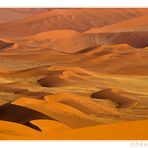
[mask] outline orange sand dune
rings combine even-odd
[[[6,104],[1,106],[0,107],[0,120],[9,121],[18,123],[26,125],[36,129],[35,127],[30,125],[31,124],[27,124],[32,120],[41,119],[51,119],[51,120],[53,119],[49,117],[44,114],[41,113],[34,110],[28,108],[22,107],[9,103]]]
[[[63,123],[68,126],[72,128],[75,128],[87,126],[101,124],[110,122],[114,122],[119,119],[120,114],[117,109],[107,103],[103,102],[97,102],[93,100],[88,97],[84,97],[79,95],[77,95],[70,93],[61,93],[53,95],[45,96],[45,100],[41,100],[29,98],[21,98],[14,101],[11,104],[17,105],[37,111],[58,121],[59,122]]]
[[[42,133],[46,133],[50,134],[53,133],[54,134],[55,133],[64,132],[71,129],[70,127],[66,126],[66,125],[56,121],[52,120],[45,120],[42,119],[38,120],[34,120],[30,121],[32,124],[40,128],[42,132]]]
[[[63,38],[68,38],[76,36],[78,36],[80,33],[76,31],[72,30],[53,30],[55,31],[51,31],[40,33],[31,37],[29,37],[33,40],[38,40],[38,39],[42,40],[49,39],[51,40]]]
[[[69,105],[87,114],[93,114],[99,117],[100,115],[101,117],[101,115],[105,117],[106,116],[117,116],[119,115],[118,111],[114,108],[108,107],[108,105],[103,104],[103,108],[102,105],[102,104],[97,103],[90,99],[90,98],[77,95],[70,93],[71,94],[65,93],[60,93],[58,94],[46,96],[44,97],[46,101],[47,100],[50,104],[50,100],[51,101],[59,102],[63,104]]]
[[[40,139],[42,138],[38,138],[35,136],[38,135],[39,137],[40,133],[39,132],[28,127],[23,125],[12,122],[4,121],[0,120],[0,131],[1,131],[0,135],[0,139],[3,140],[13,140],[18,139],[16,140],[21,139]],[[33,138],[34,137],[35,137],[37,138]]]
[[[34,47],[37,49],[41,49],[39,48],[44,47],[45,49],[52,50],[50,49],[57,51],[67,53],[72,53],[77,52],[81,50],[87,50],[100,46],[105,45],[124,44],[128,44],[131,46],[138,48],[142,48],[147,46],[148,44],[146,41],[148,34],[146,31],[135,31],[131,32],[129,31],[127,32],[115,32],[103,33],[105,32],[97,33],[87,33],[77,34],[74,36],[69,37],[71,38],[65,38],[53,37],[51,40],[47,41],[46,39],[42,38],[35,39],[33,42],[33,40],[29,38],[26,42],[28,43],[26,47],[27,48],[25,48],[23,44],[23,48],[27,49],[25,50],[28,50],[29,46],[30,48]],[[66,34],[71,33],[68,31],[66,31]],[[62,31],[58,31],[61,32],[62,34]]]
[[[0,92],[11,93],[12,93],[10,97],[12,97],[14,100],[14,97],[23,96],[28,96],[33,97],[42,98],[46,95],[51,94],[51,93],[39,91],[32,91],[25,87],[25,85],[23,88],[23,84],[19,83],[18,84],[16,83],[17,84],[13,83],[9,83],[7,84],[0,84]],[[11,100],[9,97],[8,102],[9,100],[9,99]]]
[[[81,33],[77,32],[77,31],[65,29],[66,30],[58,30],[43,32],[36,35],[35,35],[28,37],[17,39],[14,41],[17,43],[17,47],[12,49],[11,52],[13,53],[17,51],[19,53],[21,48],[21,52],[27,52],[27,51],[31,53],[31,52],[36,51],[53,51],[53,49],[57,49],[61,51],[62,53],[62,49],[67,48],[71,49],[69,48],[73,47],[69,44],[71,40],[70,40],[68,44],[63,45],[63,44],[61,43],[67,39],[68,41],[71,37],[73,40],[81,35]],[[61,44],[65,47],[60,47],[60,45]],[[75,47],[76,48],[79,46]],[[64,50],[63,51],[64,53]]]
[[[53,66],[45,65],[47,66],[42,66],[34,68],[24,70],[10,71],[1,71],[0,73],[2,77],[12,81],[16,80],[17,82],[17,78],[20,82],[20,79],[25,79],[25,81],[27,81],[31,80],[33,84],[33,80],[34,82],[34,84],[39,84],[44,87],[53,87],[73,85],[75,84],[76,86],[80,84],[77,83],[81,81],[81,84],[85,84],[89,83],[86,81],[89,77],[89,79],[97,77],[96,76],[96,74],[90,71],[83,69],[84,68],[65,66]],[[20,83],[11,82],[9,83],[0,85],[0,87],[4,87],[2,89],[3,91],[16,92],[22,94],[26,94],[28,97],[28,94],[37,95],[43,95],[47,93],[37,92],[30,92],[24,87],[29,87],[29,86],[23,83]],[[20,86],[22,89],[19,89],[19,85],[19,84],[23,84]]]
[[[60,76],[58,75],[61,74],[61,72],[59,72],[59,74],[57,72],[57,74],[55,73],[56,74],[52,74],[38,80],[37,83],[44,87],[51,87],[64,86],[62,85],[66,86],[69,82],[68,80],[60,78]]]
[[[60,134],[60,136],[57,135],[52,137],[51,135],[52,140],[53,139],[78,140],[147,140],[148,138],[148,120],[141,120],[139,121],[126,122],[116,123],[118,124],[103,125],[91,127],[83,128],[74,130]]]
[[[134,48],[125,44],[120,44],[118,45],[109,45],[103,46],[96,48],[89,49],[85,50],[81,50],[76,54],[81,54],[83,58],[83,62],[82,64],[80,60],[79,63],[80,62],[82,66],[83,64],[87,67],[92,67],[102,73],[120,74],[131,75],[147,75],[148,73],[147,69],[146,69],[148,61],[146,57],[146,56],[148,53],[146,48],[142,49],[143,48]],[[89,63],[88,64],[84,64],[88,61],[89,59]]]
[[[0,135],[0,139],[8,139],[22,140],[29,139],[44,139],[69,140],[147,140],[148,136],[148,132],[147,128],[148,122],[147,120],[138,120],[140,121],[124,122],[114,124],[106,125],[102,125],[90,127],[83,128],[67,131],[60,133],[47,133],[49,132],[43,130],[43,132],[38,132],[28,127],[18,124],[10,122],[0,121],[0,127],[1,131],[3,131]],[[39,125],[43,124],[42,120],[41,123],[36,123],[38,122],[34,123]],[[44,121],[44,124],[48,124],[48,122]],[[9,132],[6,131],[10,130],[9,131]]]
[[[21,98],[11,103],[13,104],[29,108],[35,110],[44,114],[56,120],[65,124],[70,127],[75,128],[87,126],[91,125],[102,124],[93,117],[90,116],[70,106],[60,103],[51,101],[49,104],[47,101],[45,101],[36,99],[26,98]]]

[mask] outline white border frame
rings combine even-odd
[[[0,0],[0,8],[148,8],[148,0]],[[24,148],[29,147],[33,147],[37,148],[44,147],[63,148],[61,147],[68,148],[77,148],[81,147],[88,148],[105,148],[103,147],[109,148],[113,147],[114,148],[148,148],[148,141],[106,141],[108,140],[100,141],[95,141],[91,140],[93,141],[28,141],[0,141],[0,147],[5,148],[16,147],[20,148],[20,147]]]
[[[116,8],[125,8],[123,7],[130,8],[135,8],[139,7],[146,8],[148,7],[148,0],[0,0],[0,7],[2,8],[6,7],[9,8],[21,8],[19,7],[24,8],[37,8],[35,7],[42,8],[48,8],[46,7],[55,8],[85,8],[89,7],[94,8],[102,7],[109,8],[109,7]]]

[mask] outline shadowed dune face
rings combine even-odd
[[[24,107],[30,108],[34,110],[39,111],[44,114],[55,119],[56,120],[65,124],[72,128],[76,128],[86,126],[99,124],[100,122],[98,121],[94,118],[85,114],[82,112],[76,109],[66,105],[52,102],[49,103],[42,100],[32,99],[26,99],[28,98],[24,99],[17,100],[14,102],[12,103],[21,106],[26,106]]]
[[[147,40],[148,36],[147,31],[148,21],[148,9],[58,9],[18,9],[0,9],[0,139],[33,139],[57,139],[115,139],[147,139],[148,100],[148,44]]]
[[[0,120],[2,120],[14,122],[18,123],[25,124],[29,121],[36,119],[50,119],[49,117],[45,115],[30,109],[23,107],[19,107],[19,106],[8,103],[9,104],[4,105],[0,107]]]
[[[122,44],[127,44],[136,48],[143,48],[147,46],[148,46],[148,42],[147,44],[146,39],[148,35],[147,31],[142,31],[144,32],[140,31],[136,31],[134,32],[126,32],[108,33],[96,34],[92,34],[92,39],[94,36],[95,42],[96,40],[96,45],[105,45]]]
[[[0,50],[3,50],[7,48],[11,47],[16,43],[12,43],[0,40]]]
[[[120,91],[112,89],[105,89],[107,90],[103,90],[92,94],[91,97],[93,98],[97,98],[101,99],[99,98],[106,99],[111,99],[111,101],[115,102],[117,105],[117,107],[122,108],[126,108],[134,106],[134,105],[136,102],[134,99],[127,97],[123,95],[120,95]]]

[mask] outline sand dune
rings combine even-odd
[[[0,135],[0,139],[3,140],[11,140],[20,139],[18,138],[23,139],[39,139],[42,137],[38,138],[36,136],[36,135],[40,135],[40,133],[39,132],[28,127],[17,123],[11,122],[1,121],[0,119],[0,131],[1,131]],[[32,138],[35,137],[37,138]]]
[[[147,46],[147,44],[146,40],[148,36],[147,32],[145,31],[136,31],[136,30],[132,32],[128,31],[129,32],[111,32],[107,33],[103,32],[99,33],[79,33],[74,34],[70,31],[66,30],[68,31],[64,31],[65,36],[63,37],[54,37],[51,39],[50,40],[50,35],[40,38],[39,36],[38,38],[25,40],[28,43],[26,47],[25,48],[23,44],[19,46],[21,46],[27,50],[25,51],[29,50],[26,48],[33,48],[34,51],[36,47],[37,51],[38,50],[42,47],[49,50],[54,50],[59,52],[70,53],[78,52],[81,50],[85,50],[94,48],[99,46],[106,45],[123,44],[127,44],[134,47],[139,48],[143,48]],[[63,31],[64,30],[60,30],[59,33],[62,33]],[[47,42],[47,36],[49,40]],[[22,42],[21,40],[18,42]],[[43,36],[45,35],[43,34],[42,34]]]
[[[39,119],[41,120],[34,120],[30,122],[34,125],[35,125],[41,129],[42,133],[47,133],[45,134],[49,133],[48,134],[54,133],[53,134],[55,133],[64,132],[71,129],[70,127],[66,126],[66,125],[56,121],[52,120],[47,120],[43,119],[45,120],[41,119],[43,120]]]
[[[93,117],[89,116],[86,114],[70,106],[62,104],[63,103],[53,102],[52,101],[49,103],[46,101],[36,99],[26,98],[21,98],[23,99],[19,99],[11,103],[13,104],[29,108],[40,112],[58,121],[63,123],[72,128],[75,128],[87,126],[91,125],[102,124]]]
[[[119,90],[113,89],[105,89],[107,90],[103,90],[92,94],[91,97],[93,98],[106,99],[110,99],[118,105],[116,106],[120,108],[124,108],[133,107],[135,105],[136,101],[136,100],[133,99],[123,95],[121,95]]]
[[[122,139],[129,140],[146,140],[148,137],[147,132],[147,120],[141,120],[139,121],[125,122],[107,125],[102,125],[91,127],[82,128],[73,130],[67,130],[63,132],[59,133],[47,133],[47,131],[39,132],[36,131],[28,127],[18,124],[10,122],[0,121],[0,126],[2,133],[1,131],[0,138],[3,139],[15,139],[17,140],[18,138],[22,140],[29,139],[45,139],[72,140],[119,140],[124,140]],[[44,121],[40,120],[42,121],[36,121],[35,125],[36,124],[41,125],[49,123],[51,121]],[[55,123],[54,125],[56,129],[58,128]],[[9,132],[6,131],[10,130],[9,131]]]
[[[0,40],[0,49],[1,51],[7,48],[11,47],[16,43],[9,42],[2,40]]]
[[[78,36],[80,33],[76,31],[72,30],[53,30],[55,31],[51,31],[40,33],[31,37],[30,38],[34,40],[39,40],[37,39],[41,40],[50,39],[51,40],[63,38],[61,39],[66,38],[68,38],[76,36]]]
[[[47,96],[45,96],[45,100],[47,100],[50,104],[50,101],[60,102],[61,103],[72,106],[73,107],[78,109],[87,114],[93,114],[99,117],[104,116],[104,117],[107,116],[119,116],[119,115],[118,111],[114,108],[108,108],[108,106],[104,104],[103,108],[102,105],[98,103],[98,104],[92,100],[90,98],[77,95],[73,94],[69,93],[71,94],[65,93],[59,93],[59,94]]]
[[[39,91],[31,91],[25,88],[23,88],[23,85],[21,89],[18,84],[18,86],[13,85],[15,84],[13,83],[9,83],[11,84],[0,84],[0,90],[1,88],[0,92],[11,93],[12,93],[12,95],[17,97],[17,96],[21,95],[19,96],[30,96],[32,97],[43,98],[45,95],[52,94],[50,93]]]
[[[60,134],[60,136],[56,135],[55,137],[53,136],[54,137],[50,136],[54,139],[63,139],[68,140],[66,139],[73,140],[123,140],[121,139],[130,140],[143,140],[148,138],[148,134],[147,127],[148,121],[146,120],[142,120],[140,121],[124,122],[115,124],[105,125],[90,127],[78,129]]]
[[[6,104],[1,106],[0,107],[0,120],[2,120],[14,122],[23,124],[27,124],[29,121],[37,119],[53,119],[41,113],[34,110],[28,108],[22,107],[9,103]]]
[[[139,48],[143,48],[147,46],[146,37],[147,39],[148,35],[147,31],[136,31],[136,30],[132,32],[128,31],[129,32],[114,32],[104,33],[106,32],[99,33],[95,33],[77,34],[76,36],[72,36],[69,38],[64,39],[66,38],[61,39],[57,38],[53,38],[50,42],[46,42],[46,45],[45,43],[45,39],[44,42],[41,42],[41,40],[39,40],[43,47],[44,46],[48,47],[49,49],[53,49],[57,51],[62,52],[70,53],[77,52],[81,50],[85,50],[93,48],[98,46],[105,45],[123,44],[127,44],[134,47]]]
[[[107,104],[103,103],[104,106],[102,108],[102,103],[99,104],[92,100],[90,98],[72,94],[68,94],[60,93],[62,94],[58,94],[47,96],[45,96],[45,100],[41,100],[29,98],[21,98],[14,101],[11,104],[20,106],[34,110],[43,114],[44,114],[50,118],[57,120],[59,122],[63,123],[68,126],[72,128],[75,128],[87,126],[100,124],[107,123],[109,119],[113,122],[115,122],[118,118],[120,114],[119,113],[116,109],[112,107]],[[32,117],[37,118],[33,114]]]
[[[97,28],[91,29],[85,32],[88,33],[99,33],[104,32],[102,33],[117,32],[129,32],[138,31],[136,32],[141,31],[148,31],[148,15],[143,15],[145,16],[138,17],[128,20],[118,23],[112,25],[108,25],[104,27]]]
[[[13,52],[15,51],[19,51],[21,47],[23,50],[20,51],[26,51],[24,52],[30,51],[28,52],[35,51],[44,51],[45,49],[46,53],[48,51],[53,51],[55,49],[59,51],[60,50],[61,52],[66,52],[64,51],[65,47],[67,49],[73,47],[70,44],[70,42],[74,42],[76,37],[81,39],[81,37],[78,37],[82,34],[78,32],[73,30],[68,30],[68,29],[66,30],[58,30],[43,32],[29,37],[21,38],[14,41],[17,42],[18,47],[17,47],[11,51]],[[65,42],[67,39],[68,44],[63,44],[64,40]],[[77,46],[73,48],[77,48],[79,46],[75,45]],[[23,44],[26,43],[28,44]],[[63,48],[63,51],[62,50]]]
[[[15,8],[11,9],[7,8],[2,8],[4,9],[0,9],[0,15],[1,13],[0,18],[0,23],[3,24],[1,23],[11,22],[17,20],[22,19],[29,16],[35,15],[37,12],[38,11],[34,10],[31,11],[27,9],[23,9]]]
[[[68,82],[68,80],[63,79],[58,76],[58,74],[53,74],[55,75],[50,75],[46,77],[42,78],[37,81],[41,86],[46,87],[52,87],[61,86],[65,85],[65,87]]]
[[[90,64],[84,64],[89,60],[91,66],[90,67],[94,67],[97,70],[102,73],[118,74],[133,75],[147,75],[147,69],[146,71],[147,63],[148,62],[146,57],[147,53],[147,49],[145,47],[144,49],[140,48],[134,48],[126,44],[120,44],[116,45],[109,45],[103,46],[96,48],[92,48],[85,50],[81,50],[76,54],[81,54],[81,55],[83,58],[83,64],[87,67],[89,67],[89,65]]]
[[[36,34],[42,32],[51,30],[64,29],[70,29],[80,31],[85,31],[93,27],[106,26],[104,25],[116,23],[124,20],[147,14],[147,9],[143,10],[139,9],[93,9],[93,12],[92,9],[53,9],[50,11],[44,12],[32,17],[28,16],[30,17],[21,20],[10,22],[12,23],[7,23],[0,25],[0,31],[1,35],[6,36],[24,36]],[[4,28],[7,28],[7,31],[4,31]],[[17,30],[21,30],[21,32],[19,31]]]

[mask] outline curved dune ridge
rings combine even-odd
[[[120,115],[120,114],[117,109],[108,105],[107,103],[101,103],[97,103],[89,98],[69,93],[62,93],[58,94],[46,96],[45,95],[45,100],[41,100],[29,98],[21,98],[14,101],[11,104],[20,106],[31,109],[46,115],[47,116],[64,124],[72,128],[75,128],[87,126],[100,124],[107,123],[109,118],[113,120],[117,120]]]
[[[39,120],[34,120],[30,121],[31,123],[39,128],[40,128],[43,133],[49,133],[47,134],[55,133],[64,132],[71,129],[70,127],[66,126],[66,125],[56,121],[52,120],[46,120],[41,119]]]
[[[47,103],[49,102],[41,100],[27,98],[24,98],[17,100],[12,103],[14,104],[25,107],[38,111],[58,121],[63,123],[72,128],[84,127],[85,126],[96,125],[100,123],[94,118],[70,106],[54,102]]]
[[[47,66],[42,66],[24,70],[10,71],[1,71],[0,73],[3,78],[6,78],[13,81],[18,79],[18,80],[26,78],[29,80],[34,78],[33,82],[41,85],[41,86],[46,87],[50,87],[67,86],[74,85],[79,85],[79,83],[77,82],[81,81],[83,85],[89,82],[85,81],[89,78],[95,78],[97,73],[89,71],[82,68],[77,67],[63,66],[53,66],[45,65]],[[0,84],[0,87],[4,87],[1,89],[7,91],[13,90],[11,91],[15,90],[15,92],[21,93],[22,91],[22,94],[26,92],[27,97],[28,96],[27,94],[37,95],[37,91],[36,94],[34,91],[34,93],[26,89],[17,89],[19,88],[14,86],[14,85],[18,86],[19,84],[10,82],[8,85],[4,84],[1,86]],[[43,95],[47,93],[38,92],[38,95]],[[24,83],[22,83],[21,88],[23,84]]]
[[[2,120],[14,122],[22,124],[27,124],[29,121],[37,119],[53,119],[39,112],[28,108],[22,107],[16,105],[11,103],[7,103],[7,104],[0,106],[0,120]]]
[[[109,115],[117,116],[116,115],[118,116],[119,114],[117,110],[113,108],[109,108],[107,105],[102,107],[103,106],[98,103],[98,104],[89,98],[87,97],[80,96],[75,94],[67,93],[60,93],[58,94],[46,96],[44,97],[46,101],[50,103],[50,101],[60,102],[60,103],[68,105],[73,107],[87,114],[94,114],[98,116],[99,118],[99,114],[101,117],[101,113],[104,117],[106,115],[110,116]]]
[[[80,81],[85,82],[85,81],[88,77],[93,76],[93,73],[90,72],[81,68],[75,67],[64,67],[60,66],[59,68],[58,66],[56,67],[52,66],[48,68],[49,71],[48,75],[38,80],[37,83],[38,83],[42,86],[47,87],[49,87],[64,86],[72,84],[75,82],[76,82]]]
[[[15,45],[16,44],[12,42],[8,42],[4,40],[0,40],[0,51],[5,50],[7,48],[11,47]]]
[[[118,23],[112,24],[113,25],[108,25],[103,27],[97,28],[93,28],[85,32],[86,33],[99,33],[104,32],[102,33],[115,32],[126,32],[141,31],[148,31],[148,15],[143,15],[145,16],[138,17],[128,20]]]
[[[115,45],[106,45],[99,47],[92,48],[84,50],[81,50],[75,54],[77,54],[83,56],[83,62],[82,64],[86,65],[88,67],[93,67],[100,72],[113,74],[130,75],[147,75],[148,73],[147,69],[146,69],[148,61],[146,57],[146,56],[148,53],[146,48],[142,49],[143,48],[135,48],[130,46],[126,44],[117,44]],[[84,64],[88,61],[89,59],[89,63],[88,64]],[[80,60],[79,64],[81,62]]]
[[[42,47],[47,48],[60,52],[67,53],[71,53],[78,52],[81,50],[87,50],[100,46],[106,45],[123,44],[127,44],[134,47],[139,48],[143,48],[147,46],[148,46],[148,44],[146,41],[148,34],[146,31],[135,31],[137,30],[130,32],[132,31],[122,32],[113,32],[89,33],[78,33],[74,34],[67,30],[68,31],[64,31],[66,35],[65,36],[61,35],[50,38],[52,35],[50,37],[50,35],[46,37],[42,37],[42,39],[39,37],[35,37],[34,39],[30,39],[26,41],[28,44],[26,47],[26,51],[28,46],[33,47],[31,46],[37,47],[37,49],[42,46]],[[24,48],[24,43],[23,45],[19,44]],[[61,29],[60,33],[64,32]],[[50,40],[48,41],[47,42],[47,37]]]
[[[115,44],[113,45],[109,45],[99,46],[95,48],[93,48],[81,50],[75,53],[77,53],[84,54],[88,56],[92,56],[99,57],[109,54],[114,53],[124,53],[128,52],[129,48],[130,49],[134,50],[134,48],[127,44]]]
[[[67,38],[74,37],[80,35],[80,33],[76,31],[72,30],[52,30],[54,31],[43,32],[36,35],[30,37],[31,39],[36,40],[40,39],[41,40],[50,39],[50,40]]]
[[[65,66],[58,66],[48,65],[44,65],[46,66],[41,66],[28,69],[20,70],[11,71],[9,70],[1,70],[0,73],[3,77],[16,77],[14,76],[19,77],[28,77],[41,76],[48,75],[46,76],[50,75],[48,76],[56,75],[60,75],[61,78],[67,78],[71,76],[72,74],[72,76],[76,76],[81,78],[81,74],[83,78],[84,77],[88,77],[89,75],[92,76],[94,75],[95,77],[95,72],[92,72],[85,69],[79,67]]]
[[[24,85],[19,82],[19,83],[14,84],[16,83],[1,84],[0,83],[0,88],[1,92],[7,93],[11,93],[13,95],[9,96],[13,98],[14,96],[18,97],[16,96],[28,96],[32,97],[43,98],[45,95],[52,94],[48,92],[38,91],[34,91],[30,90],[24,86]]]
[[[37,134],[39,136],[40,134],[39,132],[28,127],[17,123],[5,121],[0,120],[0,131],[1,131],[0,135],[0,139],[3,140],[8,139],[6,140],[25,139],[23,140],[28,139],[39,139],[41,138],[38,138],[37,137]],[[34,138],[32,137],[36,137]]]
[[[53,140],[55,138],[59,139],[72,140],[124,140],[122,139],[129,140],[143,140],[148,138],[148,120],[139,120],[141,121],[137,121],[123,122],[114,124],[106,125],[102,125],[98,126],[90,127],[83,128],[69,131],[59,134],[61,136],[57,137],[55,137],[59,135],[53,136]]]
[[[62,128],[62,132],[61,133],[55,132],[56,133],[49,132],[43,129],[43,131],[42,132],[36,131],[26,126],[15,123],[3,121],[0,121],[0,129],[1,131],[0,138],[5,140],[6,139],[12,139],[16,140],[18,139],[23,140],[36,139],[44,139],[69,140],[124,140],[122,139],[131,140],[146,140],[148,137],[148,132],[147,128],[148,122],[147,120],[139,120],[141,121],[136,121],[124,122],[107,125],[103,125],[88,127],[72,130],[67,129],[65,130],[64,131],[65,127]],[[53,124],[49,121],[41,120],[33,122],[35,124],[41,127],[43,126],[41,125]],[[62,126],[60,125],[54,124],[55,128],[55,129],[59,131]]]
[[[19,78],[24,77],[22,78],[27,77],[33,77],[39,75],[47,75],[49,73],[50,75],[50,71],[48,71],[48,68],[52,66],[46,65],[45,66],[41,66],[28,69],[20,70],[11,71],[9,70],[5,71],[7,70],[3,71],[1,71],[0,74],[4,77],[21,77]]]
[[[14,41],[17,42],[18,46],[19,47],[15,48],[15,51],[19,52],[21,47],[21,51],[30,51],[41,50],[48,49],[48,51],[57,51],[63,53],[72,53],[86,48],[90,48],[96,46],[97,46],[95,38],[93,36],[95,35],[85,34],[81,33],[74,30],[69,30],[64,29],[66,30],[54,30],[40,33],[29,37],[19,38]]]
[[[37,81],[37,83],[44,87],[54,87],[66,85],[68,82],[68,80],[60,78],[59,74],[56,74],[56,71],[55,74],[48,75],[47,77],[42,78]]]
[[[137,104],[136,100],[133,99],[128,97],[121,94],[120,95],[120,91],[116,89],[107,89],[97,92],[94,93],[90,96],[93,98],[105,99],[109,99],[114,102],[116,103],[119,108],[124,108],[133,107],[135,104],[136,102]]]

